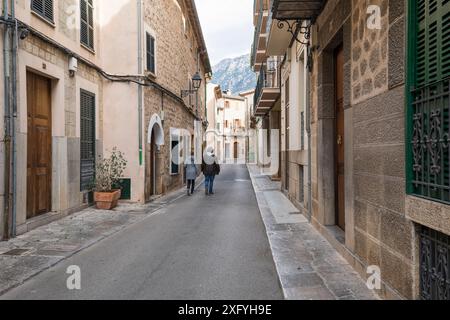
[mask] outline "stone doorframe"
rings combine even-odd
[[[319,207],[317,221],[324,226],[336,226],[335,161],[335,121],[336,117],[335,108],[335,97],[334,52],[338,46],[343,45],[344,53],[344,97],[345,119],[345,199],[346,222],[345,243],[350,250],[354,250],[354,213],[353,168],[353,111],[351,107],[351,92],[350,88],[351,62],[351,22],[348,18],[341,28],[323,50],[317,55],[318,75],[318,82],[317,93],[318,99],[317,111],[318,115],[317,132],[318,199]]]
[[[147,142],[145,150],[146,158],[146,169],[145,196],[147,202],[151,196],[161,193],[161,186],[159,186],[159,181],[161,177],[159,177],[160,162],[161,162],[159,149],[165,144],[164,131],[161,118],[158,114],[153,114],[149,122],[147,136]],[[157,148],[155,150],[151,147],[152,139],[155,145],[153,148]],[[150,154],[152,149],[156,154]]]

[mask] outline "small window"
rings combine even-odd
[[[155,38],[151,35],[148,32],[146,38],[147,46],[146,54],[147,56],[147,71],[152,72],[150,73],[156,74],[156,70],[155,51]]]
[[[180,140],[178,135],[174,133],[172,133],[171,138],[171,143],[170,160],[171,158],[170,173],[171,175],[175,175],[179,174],[180,153]]]
[[[93,6],[93,0],[80,0],[80,33],[81,43],[90,49],[94,49],[94,29]]]
[[[53,4],[53,0],[32,0],[31,3],[31,10],[39,15],[49,22],[54,23],[54,15]]]

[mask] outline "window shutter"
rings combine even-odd
[[[417,33],[416,37],[417,49],[417,71],[416,86],[418,87],[441,80],[450,75],[450,0],[417,0]]]
[[[93,0],[80,0],[80,33],[81,43],[89,48],[94,49],[94,30],[93,7]]]
[[[32,0],[31,3],[31,10],[35,12],[41,16],[45,19],[53,23],[54,22],[53,1],[54,0]]]
[[[413,40],[409,48],[408,83],[407,134],[408,138],[407,145],[408,193],[432,200],[450,203],[450,62],[450,0],[409,0],[409,4],[415,14],[410,17],[409,39]]]
[[[147,70],[153,73],[155,73],[155,41],[154,37],[147,33],[147,41],[146,39],[147,47]]]
[[[80,154],[81,166],[81,191],[89,190],[95,179],[95,128],[95,95],[91,93],[81,90],[80,95],[80,113],[81,117],[80,126],[81,133],[80,140],[81,150]]]

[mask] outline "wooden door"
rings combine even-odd
[[[28,219],[51,211],[51,193],[52,189],[51,185],[52,175],[52,157],[51,90],[51,80],[27,71],[27,98],[28,120],[27,151],[27,217]]]
[[[236,143],[235,141],[234,146],[234,158],[235,160],[239,158],[238,147],[239,146],[237,141]]]
[[[344,67],[343,48],[341,47],[336,50],[335,57],[335,89],[336,95],[335,99],[336,115],[336,204],[337,224],[341,229],[345,230],[345,151],[344,140],[345,142],[344,133],[345,133],[344,120],[344,76],[343,77]]]

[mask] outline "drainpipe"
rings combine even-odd
[[[10,192],[11,187],[10,183],[11,169],[11,160],[10,113],[10,44],[9,40],[10,36],[10,28],[9,24],[4,24],[4,37],[3,41],[4,51],[4,124],[4,144],[5,148],[4,171],[4,225],[4,240],[8,240],[11,234],[10,230],[11,226],[10,222],[11,218],[11,196]],[[3,0],[4,19],[5,21],[9,20],[8,11],[9,11],[8,0]]]
[[[142,41],[142,0],[137,0],[137,4],[138,26],[138,73],[140,76],[143,72],[143,63],[142,50],[143,46]],[[142,120],[142,112],[143,106],[142,100],[143,90],[142,86],[138,86],[138,121],[139,143],[139,165],[142,166],[143,162],[143,153]]]
[[[310,223],[312,219],[312,166],[311,168],[312,162],[312,152],[311,145],[312,147],[311,138],[311,100],[310,93],[311,95],[310,80],[309,76],[306,83],[306,128],[308,140],[308,183],[307,187],[308,191],[308,218]],[[311,53],[311,48],[308,44],[307,49],[307,56],[309,57]],[[308,76],[311,72],[310,68],[307,68]]]
[[[18,24],[15,18],[15,0],[11,0],[11,16],[14,22],[15,22],[13,34],[13,43],[12,66],[12,74],[11,72],[12,80],[12,117],[10,121],[11,122],[12,142],[12,158],[13,156],[12,165],[12,183],[13,187],[12,194],[12,228],[11,233],[12,237],[16,237],[17,197],[17,147],[16,130],[17,108],[18,97],[17,96],[17,68],[18,46]]]
[[[199,118],[199,114],[198,112],[199,104],[198,106],[199,100],[199,94],[197,89],[196,94],[196,113],[197,119]],[[198,48],[197,53],[197,71],[200,75],[200,51]]]

